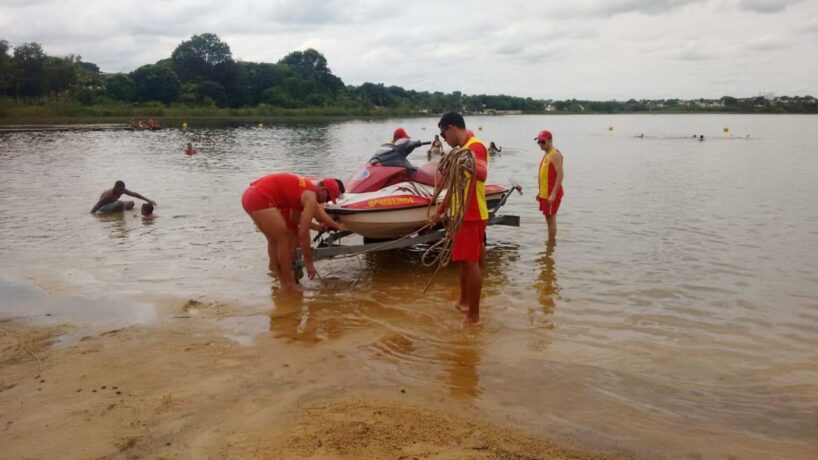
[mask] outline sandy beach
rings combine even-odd
[[[628,458],[627,453],[584,450],[563,440],[546,438],[498,420],[465,403],[424,392],[422,387],[392,387],[368,383],[368,371],[355,372],[356,361],[337,350],[355,346],[351,343],[326,347],[297,345],[263,334],[249,347],[223,337],[207,317],[224,313],[195,301],[179,302],[168,307],[178,312],[171,320],[107,331],[66,344],[54,345],[56,338],[71,331],[70,326],[39,326],[11,319],[0,324],[0,438],[5,458],[548,458]],[[361,336],[338,339],[344,341],[364,340]],[[193,304],[204,314],[190,314]]]

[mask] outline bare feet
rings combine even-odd
[[[473,318],[467,315],[463,322],[464,326],[469,327],[479,327],[483,325],[479,317]]]
[[[453,303],[453,307],[454,307],[458,310],[463,313],[468,313],[468,305],[459,301]]]
[[[298,284],[294,283],[292,284],[281,284],[281,285],[280,289],[282,293],[296,292],[295,293],[303,292],[303,287]]]

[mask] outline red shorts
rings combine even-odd
[[[245,191],[242,196],[242,205],[245,211],[249,214],[259,210],[275,207],[274,204],[265,197],[254,187],[250,186]]]
[[[452,250],[452,261],[475,261],[479,260],[484,246],[485,232],[487,221],[467,221],[462,223],[460,231],[454,236]]]
[[[558,196],[552,205],[549,205],[548,199],[538,198],[539,202],[539,208],[545,217],[552,216],[556,215],[560,206],[562,197]]]
[[[259,210],[276,207],[274,203],[271,202],[266,198],[255,188],[251,186],[246,189],[242,197],[242,205],[245,211],[249,214]],[[293,220],[293,210],[286,208],[278,208],[287,225],[287,228],[293,230],[298,228],[298,222]]]

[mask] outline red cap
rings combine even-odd
[[[393,137],[393,141],[399,139],[404,138],[409,139],[410,137],[403,128],[397,128],[394,132]]]
[[[552,140],[552,134],[551,132],[547,130],[543,130],[533,139],[539,141]]]
[[[337,198],[341,194],[339,186],[335,178],[328,177],[323,179],[321,183],[325,189],[328,193],[329,197],[329,201],[335,203]]]

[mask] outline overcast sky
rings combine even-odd
[[[49,55],[77,54],[108,72],[126,72],[169,56],[179,43],[198,33],[213,32],[229,45],[236,60],[274,63],[291,51],[313,47],[325,55],[332,71],[346,83],[357,85],[367,81],[417,90],[515,95],[546,99],[717,98],[726,95],[745,97],[773,91],[777,95],[818,95],[818,0],[640,0],[482,1],[268,0],[264,1],[168,0],[113,1],[105,0],[0,0],[0,37],[14,46],[26,42],[38,41]]]

